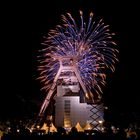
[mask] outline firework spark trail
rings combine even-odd
[[[80,11],[80,17],[81,23],[79,27],[69,12],[68,12],[66,16],[62,15],[62,19],[63,23],[62,26],[58,25],[57,24],[56,29],[52,30],[48,33],[48,36],[42,44],[47,48],[40,50],[41,54],[39,57],[40,67],[39,65],[38,69],[40,72],[40,77],[38,78],[43,84],[42,90],[43,89],[47,92],[51,87],[53,80],[57,73],[59,69],[60,65],[60,63],[58,59],[55,58],[60,57],[64,57],[69,56],[67,57],[75,58],[77,66],[77,69],[85,86],[89,92],[90,96],[92,96],[92,94],[96,94],[100,99],[101,97],[102,89],[102,85],[105,85],[106,81],[106,75],[105,70],[110,68],[111,72],[115,70],[114,64],[115,66],[116,61],[118,61],[117,56],[118,52],[116,43],[112,40],[114,34],[110,32],[109,27],[109,26],[104,24],[103,19],[101,19],[97,24],[93,19],[93,13],[90,13],[89,19],[87,23],[84,22],[83,13],[84,12]]]

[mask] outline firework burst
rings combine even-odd
[[[106,72],[105,74],[106,69],[110,69],[111,71],[115,71],[114,65],[117,60],[117,56],[118,52],[116,43],[112,40],[114,33],[110,33],[109,26],[104,24],[103,19],[102,19],[97,22],[94,21],[93,17],[93,13],[90,13],[88,22],[84,22],[83,14],[80,10],[80,25],[78,25],[69,12],[66,16],[62,15],[62,19],[63,23],[62,25],[57,25],[55,29],[50,31],[42,44],[45,45],[45,49],[40,50],[41,54],[39,57],[39,62],[40,64],[38,68],[40,72],[40,76],[39,78],[43,86],[42,88],[47,92],[51,87],[57,73],[60,67],[60,63],[59,59],[68,57],[74,60],[78,72],[88,92],[88,96],[95,98],[101,98],[102,89],[102,85],[105,85],[106,81]]]

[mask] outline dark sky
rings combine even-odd
[[[105,23],[110,25],[111,31],[116,33],[116,41],[118,44],[118,48],[120,52],[119,57],[119,62],[116,66],[116,71],[108,78],[104,96],[108,105],[112,107],[116,111],[139,111],[138,106],[140,105],[139,96],[139,77],[140,79],[139,70],[140,70],[139,65],[139,33],[140,25],[138,20],[139,14],[138,4],[126,1],[118,0],[109,0],[105,2],[104,0],[77,0],[60,0],[59,3],[53,0],[46,0],[46,2],[33,3],[23,2],[12,2],[4,4],[4,8],[2,12],[2,27],[1,25],[2,30],[1,35],[2,35],[1,56],[1,88],[0,107],[1,112],[0,116],[9,117],[17,116],[21,116],[27,113],[32,114],[38,111],[40,104],[43,99],[44,93],[40,92],[39,88],[40,88],[39,82],[35,80],[37,76],[36,68],[37,64],[36,60],[37,52],[41,47],[42,36],[46,34],[49,30],[54,28],[56,24],[59,24],[61,20],[61,14],[66,14],[64,13],[69,12],[74,16],[72,17],[77,17],[80,9],[84,12],[86,16],[92,11],[94,12],[96,17],[104,19]]]

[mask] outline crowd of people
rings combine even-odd
[[[20,125],[18,125],[14,124],[9,127],[8,125],[4,128],[0,127],[0,139],[3,140],[47,140],[52,140],[61,139],[72,140],[76,139],[79,140],[83,139],[84,140],[122,140],[139,140],[140,138],[140,127],[139,127],[136,125],[130,125],[126,128],[119,128],[112,125],[106,126],[105,128],[104,126],[102,130],[93,129],[91,130],[86,130],[83,132],[79,132],[76,127],[72,127],[70,131],[68,133],[63,127],[59,127],[57,128],[57,132],[51,132],[45,133],[45,131],[44,130],[36,129],[32,131],[26,126],[28,125],[23,125],[23,123]]]

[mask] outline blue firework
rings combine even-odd
[[[62,15],[62,19],[63,23],[62,25],[57,25],[55,29],[50,31],[48,34],[48,37],[45,37],[45,41],[41,44],[45,45],[45,48],[41,50],[41,55],[39,56],[39,60],[40,64],[38,68],[39,72],[40,70],[40,75],[39,79],[43,84],[42,89],[46,90],[46,91],[50,90],[53,81],[60,67],[60,61],[58,61],[57,57],[61,58],[66,57],[70,57],[75,59],[73,60],[76,60],[77,69],[80,74],[82,80],[90,95],[94,94],[98,96],[98,98],[102,97],[100,96],[102,92],[102,85],[105,85],[106,79],[106,69],[110,69],[111,71],[115,71],[114,65],[117,60],[117,54],[118,52],[116,43],[114,42],[112,38],[114,34],[110,32],[109,27],[109,26],[104,24],[103,19],[102,19],[97,22],[95,20],[94,22],[93,13],[90,13],[88,22],[84,22],[83,14],[81,10],[80,13],[80,25],[78,25],[69,12],[67,15]]]

